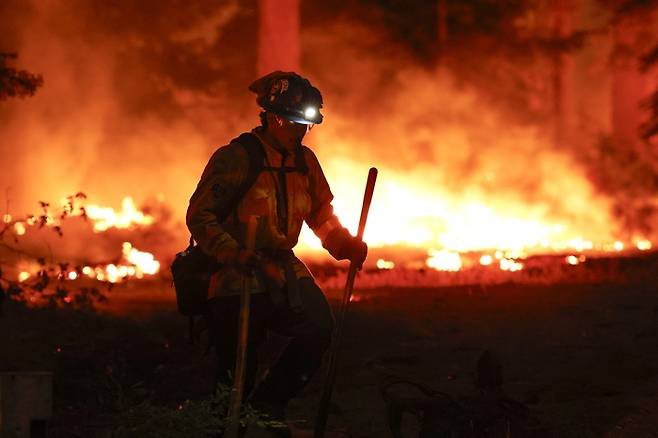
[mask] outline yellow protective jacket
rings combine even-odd
[[[267,254],[285,252],[291,254],[292,269],[296,278],[311,277],[307,267],[290,252],[297,243],[303,222],[307,224],[321,240],[324,247],[335,257],[340,258],[341,247],[351,236],[335,215],[331,204],[333,197],[316,155],[307,147],[303,146],[295,152],[282,151],[267,141],[260,127],[251,131],[261,141],[265,154],[265,166],[269,168],[292,167],[298,162],[295,153],[302,153],[308,170],[305,175],[300,172],[286,172],[285,177],[285,188],[281,188],[281,181],[276,171],[266,170],[260,173],[252,186],[225,220],[220,223],[217,211],[222,211],[247,178],[249,170],[249,157],[245,148],[234,141],[220,148],[212,155],[190,200],[186,218],[187,225],[194,239],[205,253],[214,257],[225,266],[211,277],[209,297],[239,294],[242,286],[243,273],[227,262],[244,243],[248,217],[257,216],[255,250]],[[264,291],[263,281],[256,276],[248,276],[246,285],[252,293]],[[277,208],[277,204],[286,204],[277,200],[277,191],[280,200],[287,194],[287,223],[281,223]],[[285,277],[284,263],[278,263],[281,278]],[[282,261],[273,256],[272,260],[275,264]]]

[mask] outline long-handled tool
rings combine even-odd
[[[329,406],[330,405],[336,372],[338,355],[343,328],[345,316],[352,294],[356,272],[361,268],[350,263],[346,284],[342,300],[337,317],[333,341],[330,353],[329,364],[322,397],[320,401],[314,432],[314,438],[323,438],[325,429],[327,423]],[[362,207],[357,237],[362,239],[371,202],[377,175],[377,169],[372,167],[369,171]]]
[[[242,279],[242,286],[240,302],[239,329],[239,333],[236,358],[236,364],[230,404],[228,414],[228,423],[225,438],[237,438],[240,427],[240,414],[244,388],[244,374],[245,374],[248,339],[250,308],[250,291],[248,290],[247,277],[245,274]],[[245,242],[245,249],[252,251],[254,250],[257,220],[257,216],[250,216],[248,220]]]

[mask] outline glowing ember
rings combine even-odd
[[[30,273],[25,271],[23,271],[19,273],[18,277],[18,281],[21,282],[25,281],[30,277]]]
[[[480,264],[484,266],[487,266],[492,264],[493,260],[492,256],[488,255],[482,255],[480,258]]]
[[[565,258],[565,260],[568,264],[573,265],[577,265],[579,262],[579,258],[573,255],[570,255]]]
[[[14,224],[14,228],[17,235],[24,235],[26,231],[26,229],[25,225],[21,222],[18,222]]]
[[[636,246],[639,250],[644,251],[650,250],[652,248],[652,244],[650,241],[646,240],[641,240],[637,242],[636,241]]]
[[[462,266],[461,258],[459,253],[445,250],[438,251],[436,250],[430,250],[429,253],[431,257],[427,259],[427,266],[442,271],[459,271]]]
[[[67,277],[68,277],[69,280],[75,280],[79,277],[78,276],[77,272],[73,271],[69,272]]]
[[[132,197],[125,197],[122,202],[122,210],[118,212],[111,208],[91,205],[85,207],[87,217],[93,221],[95,231],[104,231],[112,227],[119,228],[129,228],[135,224],[144,225],[149,225],[154,222],[154,218],[139,211],[136,207]]]
[[[378,259],[376,263],[377,268],[386,270],[393,269],[395,266],[394,262],[390,261],[387,261],[383,259]]]
[[[523,268],[523,264],[516,261],[512,259],[503,258],[502,260],[501,258],[499,265],[501,270],[513,272],[522,270]]]
[[[9,214],[5,214],[3,217],[4,224],[5,223],[10,223],[12,220],[12,216]]]
[[[107,281],[114,283],[118,281],[120,277],[118,270],[118,269],[114,264],[110,264],[106,266],[106,269]]]
[[[613,246],[616,251],[622,251],[624,248],[624,244],[620,241],[615,241]]]

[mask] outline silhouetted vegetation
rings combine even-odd
[[[9,61],[17,59],[18,55],[15,53],[4,53],[0,52],[0,100],[17,97],[22,98],[33,96],[39,87],[43,85],[43,77],[25,70],[19,70],[10,66]]]

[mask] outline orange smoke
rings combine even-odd
[[[652,249],[656,231],[634,232],[621,225],[613,213],[613,199],[593,186],[585,170],[567,149],[551,143],[545,126],[522,125],[475,89],[459,81],[446,69],[420,67],[406,50],[383,33],[351,22],[332,21],[316,27],[302,27],[306,76],[324,92],[326,122],[312,130],[305,142],[317,152],[335,196],[334,208],[345,225],[355,234],[368,167],[375,166],[381,171],[364,237],[372,248],[391,246],[419,247],[426,251],[426,265],[438,270],[457,271],[466,265],[464,253],[478,253],[479,264],[513,272],[522,269],[524,256],[539,253],[572,253]],[[74,281],[84,275],[108,281],[158,272],[158,261],[184,247],[188,236],[183,223],[188,200],[213,149],[258,124],[258,110],[246,88],[256,74],[252,64],[242,58],[247,46],[233,45],[222,39],[227,24],[242,12],[235,2],[226,7],[209,4],[196,11],[170,11],[154,18],[151,9],[121,10],[102,19],[93,3],[79,3],[80,14],[72,14],[65,2],[34,2],[32,14],[14,17],[23,33],[16,41],[21,61],[44,76],[45,84],[33,99],[6,102],[0,146],[8,171],[0,175],[0,187],[7,187],[11,211],[22,211],[38,199],[55,199],[79,189],[92,194],[97,204],[115,205],[123,199],[120,211],[89,205],[84,212],[97,231],[155,225],[155,217],[136,208],[134,201],[163,198],[173,212],[176,237],[154,256],[123,246],[121,264],[90,266],[88,272],[65,274]],[[309,252],[321,245],[307,228],[300,239],[299,250]],[[24,235],[32,225],[28,220],[13,225],[16,235]],[[111,17],[133,24],[113,29]],[[70,34],[84,33],[72,44]],[[382,258],[382,270],[392,266]]]

